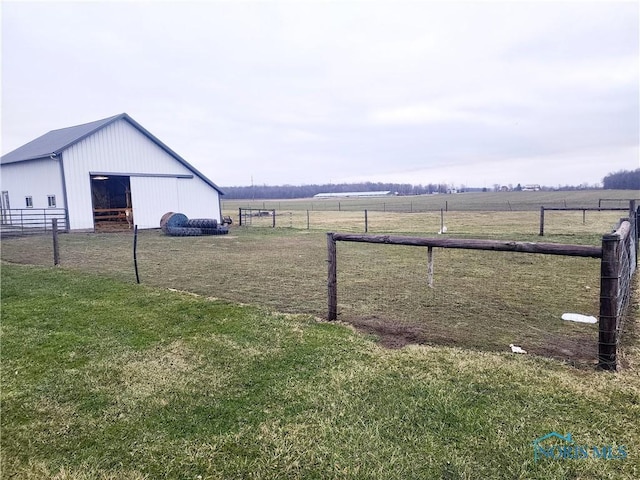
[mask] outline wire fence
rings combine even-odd
[[[635,210],[635,202],[632,202],[629,218],[621,219],[619,224],[613,232],[604,236],[602,242],[603,253],[601,266],[599,344],[599,366],[604,369],[616,370],[619,364],[618,356],[626,315],[628,311],[632,294],[632,283],[637,264],[638,234],[638,216],[640,216],[640,209]]]
[[[288,200],[223,200],[223,208],[233,214],[237,213],[239,208],[285,211],[340,212],[359,211],[399,213],[415,213],[438,212],[442,209],[446,212],[464,212],[479,211],[502,212],[538,211],[542,205],[548,208],[626,208],[632,199],[640,201],[637,191],[631,191],[618,198],[603,198],[591,191],[571,192],[571,195],[565,195],[561,192],[522,192],[463,194],[447,194],[408,196],[360,197],[292,199]]]
[[[435,235],[439,234],[460,235],[479,235],[540,236],[540,210],[505,212],[471,211],[439,211],[406,213],[400,212],[384,212],[375,210],[329,211],[242,209],[241,220],[234,223],[247,228],[268,228],[319,231],[338,231],[354,233],[375,233]],[[604,210],[597,211],[589,211],[585,216],[583,210],[554,211],[554,215],[548,215],[545,220],[545,228],[549,236],[566,235],[570,236],[601,233],[612,229],[620,217],[620,210]],[[238,217],[237,210],[233,216]]]
[[[459,347],[495,351],[510,351],[510,345],[518,345],[529,353],[562,359],[578,365],[593,365],[597,357],[597,325],[563,321],[562,316],[567,313],[598,315],[598,270],[597,247],[584,247],[586,257],[575,258],[518,252],[515,242],[496,242],[507,248],[513,248],[511,253],[498,252],[492,241],[456,240],[457,246],[452,247],[451,239],[411,238],[409,244],[396,243],[394,237],[381,238],[381,243],[360,243],[371,236],[335,234],[338,244],[335,289],[337,298],[332,307],[331,292],[332,279],[328,279],[329,291],[329,319],[333,308],[337,319],[350,323],[378,335],[390,346],[400,346],[411,343],[455,345]],[[521,245],[526,248],[534,244],[528,242]],[[430,253],[428,245],[435,247]],[[550,253],[543,249],[537,253]],[[349,240],[356,237],[358,243]]]

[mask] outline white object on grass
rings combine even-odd
[[[513,353],[525,354],[527,353],[526,350],[525,350],[520,347],[513,344],[511,344],[509,345]]]
[[[597,318],[593,316],[589,316],[581,314],[573,313],[564,313],[561,318],[567,321],[572,321],[582,323],[589,323],[593,324],[598,322]]]
[[[441,230],[437,233],[440,234],[442,234],[447,232],[447,227],[445,226],[443,226]]]

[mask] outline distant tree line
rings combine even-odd
[[[604,177],[603,182],[603,189],[622,189],[626,190],[631,189],[636,190],[640,190],[640,168],[635,170],[629,171],[625,170],[613,173],[611,173]]]
[[[362,182],[364,183],[309,185],[303,185],[299,186],[289,185],[272,186],[264,185],[243,186],[221,187],[225,194],[225,199],[277,199],[308,198],[320,193],[335,193],[377,191],[388,191],[400,195],[416,195],[438,193],[447,193],[450,187],[445,184],[414,185],[408,184]]]
[[[451,185],[432,183],[425,185],[420,184],[416,185],[400,183],[367,182],[359,183],[325,184],[295,185],[282,185],[274,186],[266,185],[234,186],[222,187],[226,199],[280,199],[309,198],[320,193],[335,193],[377,191],[388,191],[398,195],[417,195],[441,193],[496,191],[520,191],[524,189],[521,184],[504,186],[496,184],[491,188],[481,188],[462,186],[455,188]],[[640,169],[632,171],[622,171],[608,174],[603,180],[603,189],[640,189]],[[582,185],[567,185],[554,187],[544,186],[539,187],[540,190],[579,190],[600,188],[599,185],[580,184]]]

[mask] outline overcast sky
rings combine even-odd
[[[2,155],[51,130],[84,123],[125,112],[220,186],[260,184],[272,185],[364,181],[383,181],[422,184],[441,182],[481,187],[512,183],[555,185],[597,183],[610,171],[639,168],[639,2],[403,2],[381,1],[289,2],[2,2]]]

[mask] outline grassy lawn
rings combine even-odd
[[[309,315],[281,314],[145,285],[137,286],[108,276],[63,269],[16,265],[2,264],[2,379],[1,454],[2,478],[114,479],[347,478],[527,478],[634,479],[640,477],[640,343],[632,330],[624,338],[628,368],[616,374],[589,371],[541,357],[417,345],[391,351],[344,325],[321,322]],[[624,447],[626,459],[534,459],[532,441],[552,431],[571,434],[578,445]],[[639,313],[635,303],[632,318]]]
[[[575,364],[592,365],[596,359],[597,326],[562,322],[561,315],[567,312],[597,315],[599,306],[599,260],[541,255],[438,249],[434,250],[434,287],[427,288],[427,257],[425,248],[339,243],[338,248],[338,318],[367,330],[397,337],[397,343],[422,343],[457,346],[488,351],[505,351],[510,343],[520,344],[531,353],[568,360]],[[341,231],[358,228],[343,217],[339,225],[327,223],[319,229],[233,227],[229,235],[210,237],[168,237],[157,231],[141,231],[138,241],[138,259],[141,282],[145,285],[177,289],[244,304],[250,304],[288,313],[302,313],[325,318],[327,310],[327,271],[326,230]],[[589,214],[587,223],[583,225],[581,215],[558,213],[550,218],[545,238],[537,236],[537,212],[454,212],[448,214],[449,236],[598,245],[620,213]],[[64,268],[101,274],[126,282],[135,282],[132,258],[132,233],[128,231],[119,233],[60,235],[61,262]],[[398,231],[405,234],[433,236],[439,227],[439,214],[421,213],[401,215],[377,212],[369,217],[376,231]],[[51,240],[47,235],[3,240],[2,259],[10,263],[52,265]],[[423,228],[429,216],[433,216],[433,228]]]

